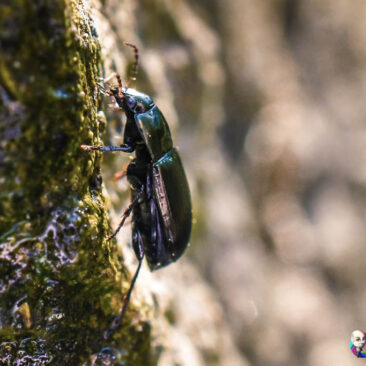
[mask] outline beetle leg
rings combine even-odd
[[[130,300],[131,294],[138,276],[141,266],[144,257],[143,244],[140,232],[137,232],[137,242],[139,249],[138,251],[139,255],[138,261],[139,260],[138,266],[130,285],[129,289],[124,297],[124,299],[121,313],[117,318],[116,316],[110,325],[109,328],[104,334],[104,339],[108,339],[120,325],[122,321],[128,306]]]
[[[122,219],[120,223],[114,233],[107,238],[107,242],[108,241],[114,238],[120,230],[124,224],[124,223],[127,218],[131,213],[134,207],[138,202],[138,200],[141,196],[144,190],[144,185],[141,185],[140,190],[137,194],[136,196],[131,203],[124,212],[122,216]]]
[[[116,181],[123,178],[127,176],[127,170],[130,164],[131,163],[126,163],[128,164],[125,164],[120,172],[116,172],[114,175],[112,180],[115,181]]]
[[[94,151],[109,152],[118,151],[129,152],[133,152],[134,150],[134,146],[124,144],[120,146],[97,146],[83,145],[79,146],[85,151]]]

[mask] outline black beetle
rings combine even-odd
[[[135,152],[135,158],[130,162],[125,171],[131,188],[131,203],[124,213],[121,221],[115,232],[107,240],[114,238],[132,212],[132,243],[134,251],[139,262],[137,269],[125,298],[120,317],[115,318],[109,329],[105,334],[105,338],[109,337],[120,324],[125,313],[144,255],[151,270],[156,270],[177,260],[183,253],[188,244],[190,236],[192,223],[192,215],[190,193],[188,184],[180,157],[177,151],[173,146],[169,127],[162,113],[149,96],[130,88],[129,85],[137,73],[138,53],[136,46],[127,42],[123,43],[134,50],[135,60],[132,74],[126,86],[122,87],[121,78],[115,73],[118,83],[118,87],[105,89],[102,85],[98,84],[103,93],[114,97],[118,107],[122,109],[126,116],[126,124],[124,129],[123,144],[119,146],[95,146],[81,145],[82,149],[88,151],[110,151]]]

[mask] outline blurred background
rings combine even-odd
[[[93,15],[103,50],[105,75],[117,70],[127,80],[133,56],[129,49],[122,46],[123,40],[135,43],[140,50],[140,70],[133,87],[152,96],[170,124],[175,143],[179,148],[191,187],[194,221],[191,244],[185,256],[175,264],[152,274],[144,266],[133,301],[148,301],[147,318],[155,319],[156,347],[161,366],[186,365],[270,366],[285,365],[352,365],[358,362],[349,349],[350,333],[356,329],[366,330],[365,240],[366,198],[366,104],[364,100],[366,80],[366,3],[362,0],[195,0],[95,1]],[[115,224],[128,201],[128,187],[125,181],[113,182],[111,178],[129,159],[115,154],[104,157],[104,180],[115,215]],[[107,133],[103,138],[105,143],[119,144],[124,119],[108,107],[106,102]],[[125,245],[130,239],[130,226],[118,236],[132,271],[137,267],[131,250]]]

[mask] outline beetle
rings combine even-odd
[[[111,75],[117,78],[118,87],[108,87],[98,84],[102,93],[113,97],[117,105],[126,114],[126,121],[123,134],[123,144],[119,146],[97,146],[81,145],[82,150],[106,152],[118,151],[131,153],[135,151],[135,156],[125,169],[125,173],[131,189],[131,202],[123,214],[122,219],[114,233],[106,239],[110,240],[115,237],[124,224],[127,217],[132,213],[132,245],[138,261],[138,266],[125,297],[120,316],[115,318],[105,335],[106,340],[115,331],[122,321],[124,315],[144,257],[152,271],[162,268],[177,260],[184,252],[189,242],[192,223],[192,214],[190,192],[184,169],[178,151],[173,145],[169,127],[162,113],[149,96],[136,90],[129,88],[130,83],[134,80],[137,73],[138,61],[138,50],[136,46],[130,43],[123,43],[134,50],[134,63],[130,78],[124,88],[119,74]],[[106,78],[105,84],[111,78]]]

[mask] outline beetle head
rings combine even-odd
[[[147,95],[130,88],[123,88],[121,93],[122,95],[122,107],[127,113],[129,112],[135,114],[143,113],[152,108],[154,104],[151,98]],[[118,96],[114,95],[118,104],[118,99],[117,101]]]
[[[124,110],[128,114],[138,114],[146,112],[154,106],[153,100],[147,95],[130,88],[114,87],[110,87],[107,90],[101,83],[97,83],[99,87],[102,94],[112,96],[114,97],[116,102],[120,108]]]
[[[109,95],[114,97],[119,107],[123,109],[126,114],[131,116],[132,115],[143,113],[147,111],[152,108],[154,104],[151,98],[147,95],[130,88],[129,87],[132,81],[136,78],[138,63],[138,50],[136,46],[128,42],[124,42],[124,45],[129,47],[133,49],[135,61],[134,62],[132,72],[128,81],[124,88],[122,85],[122,81],[119,75],[115,73],[105,80],[106,84],[111,77],[116,77],[119,86],[114,88],[110,87],[108,91],[102,85],[98,84],[102,92]]]

